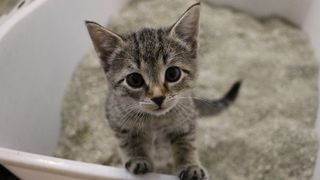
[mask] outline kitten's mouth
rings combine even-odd
[[[159,116],[164,114],[170,111],[172,107],[165,107],[167,108],[162,107],[158,107],[158,108],[151,110],[151,112],[150,113],[154,115]]]
[[[156,112],[160,112],[166,110],[166,108],[160,107],[157,108],[152,111]]]
[[[158,111],[164,109],[162,107],[158,107],[158,108],[152,110],[154,111]]]
[[[170,101],[172,102],[169,102],[165,105],[163,105],[155,107],[155,105],[151,104],[141,104],[142,107],[144,111],[152,115],[158,116],[163,115],[170,111],[175,105],[177,103],[174,101]]]

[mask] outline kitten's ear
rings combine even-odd
[[[114,33],[100,25],[94,22],[86,21],[86,25],[90,36],[96,51],[101,59],[103,61],[104,61],[108,60],[109,56],[113,53],[116,48],[120,46],[123,42],[122,38],[118,35]]]
[[[170,35],[173,37],[177,38],[188,44],[190,43],[193,44],[197,41],[197,39],[199,31],[199,27],[200,9],[200,3],[195,3],[197,4],[192,5],[179,19],[172,27],[170,31]]]

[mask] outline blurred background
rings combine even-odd
[[[0,16],[4,15],[2,14],[7,14],[19,1],[20,0],[2,0],[0,3]]]

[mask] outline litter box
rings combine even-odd
[[[149,174],[145,176],[135,176],[128,173],[123,169],[50,157],[56,147],[60,131],[61,120],[60,113],[64,91],[79,61],[92,47],[91,43],[84,24],[85,19],[93,20],[105,25],[111,15],[115,15],[129,0],[88,0],[84,1],[70,0],[33,0],[26,3],[0,23],[0,163],[22,179],[57,179],[61,180],[84,179],[178,179],[172,176],[156,174]],[[227,0],[211,0],[218,4],[231,6],[248,12],[257,16],[278,15],[301,27],[309,36],[318,59],[320,58],[320,24],[318,18],[320,14],[320,1],[316,0]],[[320,157],[318,157],[313,180],[320,179]],[[316,126],[319,135],[320,133],[319,117]]]

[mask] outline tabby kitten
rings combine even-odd
[[[118,139],[124,165],[127,170],[134,174],[143,174],[154,171],[155,164],[153,164],[154,156],[151,152],[153,146],[168,143],[176,165],[179,170],[179,178],[184,180],[195,179],[208,179],[208,174],[202,166],[198,157],[195,143],[196,121],[199,112],[203,115],[208,115],[220,112],[225,107],[234,100],[241,83],[236,83],[222,100],[205,102],[193,99],[191,90],[194,85],[197,72],[197,54],[199,27],[200,3],[191,6],[174,25],[168,28],[143,28],[136,32],[119,35],[93,22],[86,22],[89,33],[106,75],[109,89],[106,104],[106,115],[110,125]]]

